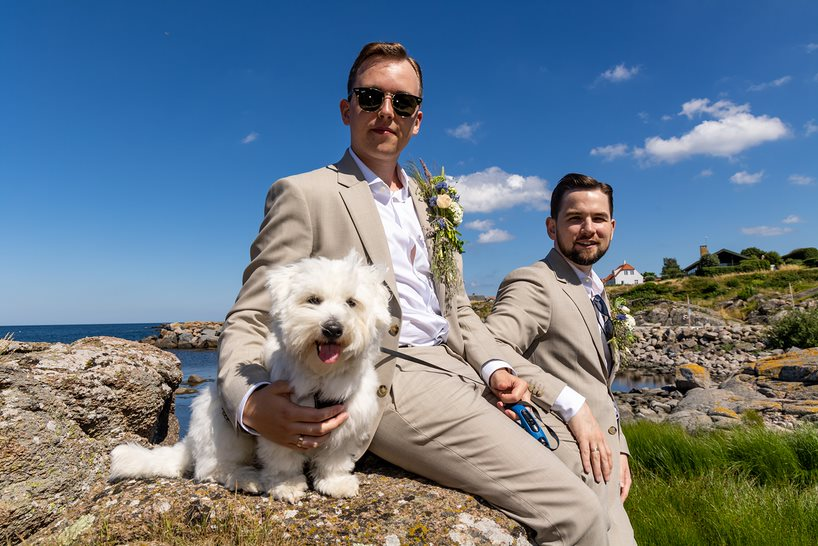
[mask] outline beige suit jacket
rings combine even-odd
[[[244,273],[243,285],[235,303],[226,318],[219,345],[219,386],[226,415],[233,421],[242,399],[252,385],[268,380],[268,373],[262,364],[262,347],[268,331],[270,300],[264,285],[267,268],[287,264],[306,257],[343,258],[352,248],[371,263],[385,265],[387,269],[386,283],[392,295],[389,306],[394,323],[382,340],[382,346],[396,350],[400,333],[401,313],[387,239],[370,188],[350,154],[346,153],[338,163],[310,172],[278,180],[270,188],[259,233],[251,248],[251,260]],[[564,385],[563,381],[542,374],[538,368],[497,342],[471,308],[463,285],[444,312],[450,328],[446,345],[478,371],[490,359],[506,360],[517,370],[523,369],[540,378],[542,387],[538,392],[539,405],[549,408]],[[384,356],[377,366],[381,413],[385,407],[395,368],[395,358]],[[410,181],[409,189],[424,233],[430,233],[425,204],[420,200],[414,183]],[[436,284],[436,293],[441,302],[446,302],[445,286]],[[458,266],[463,267],[458,255]]]
[[[493,310],[487,321],[488,326],[498,339],[510,345],[515,351],[560,379],[584,396],[608,441],[612,453],[628,453],[625,439],[621,432],[615,400],[611,391],[611,386],[619,360],[615,350],[613,370],[609,373],[603,343],[594,309],[585,289],[568,263],[556,250],[552,250],[545,259],[511,272],[501,284]],[[618,470],[618,457],[613,457]]]

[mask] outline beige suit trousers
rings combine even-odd
[[[496,400],[474,370],[444,346],[401,348],[407,354],[432,363],[425,365],[398,358],[391,393],[391,403],[387,407],[370,447],[373,453],[399,466],[443,485],[476,494],[533,530],[537,544],[560,545],[579,544],[596,546],[607,544],[608,520],[596,495],[548,449],[532,438],[494,406]]]

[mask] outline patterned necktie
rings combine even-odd
[[[613,324],[606,303],[600,295],[595,295],[592,299],[592,303],[596,311],[603,319],[603,330],[606,340],[610,340],[613,336],[614,330]]]

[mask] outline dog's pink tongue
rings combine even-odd
[[[338,359],[340,355],[341,351],[341,346],[336,344],[320,344],[318,347],[318,355],[320,360],[324,363],[331,364],[335,363]]]

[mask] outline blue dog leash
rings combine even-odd
[[[553,451],[559,447],[559,439],[555,432],[547,425],[540,420],[535,414],[537,410],[529,403],[524,401],[521,401],[514,404],[504,404],[505,408],[511,410],[517,415],[518,419],[517,423],[528,433],[544,446]],[[412,361],[416,363],[428,366],[431,364],[423,360],[399,351],[381,347],[381,352],[394,357]],[[554,447],[545,432],[545,431],[554,439]]]

